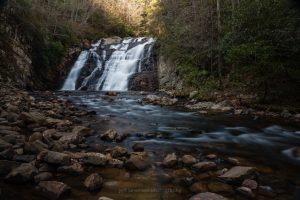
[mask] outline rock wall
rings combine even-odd
[[[15,28],[3,22],[5,20],[5,15],[1,12],[1,19],[0,28],[1,32],[0,47],[0,81],[7,82],[20,87],[25,88],[29,88],[33,86],[32,77],[32,62],[30,52],[30,45],[26,44],[24,40],[20,35],[18,29]]]
[[[180,78],[178,73],[176,69],[176,65],[170,60],[161,55],[159,55],[157,61],[158,75],[159,89],[162,90],[175,90],[180,91],[183,89],[184,85],[183,80]]]

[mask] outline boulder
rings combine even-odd
[[[34,180],[37,184],[38,183],[42,181],[47,181],[53,178],[53,174],[49,172],[44,172],[40,173],[38,175],[34,176]]]
[[[145,152],[134,152],[130,154],[130,158],[127,160],[125,164],[128,169],[133,170],[146,170],[149,166],[150,168],[150,162],[148,156]]]
[[[196,158],[190,155],[184,155],[182,158],[182,162],[185,164],[183,165],[190,166],[196,163],[197,162]]]
[[[198,171],[204,171],[213,170],[217,168],[217,167],[216,163],[212,162],[200,162],[195,164],[191,167],[195,170]]]
[[[51,151],[46,151],[48,152],[43,152],[41,153],[43,158],[42,159],[46,162],[50,164],[61,165],[69,165],[70,163],[70,159],[71,159],[69,155],[63,153]]]
[[[100,153],[88,152],[90,153],[85,153],[83,157],[83,162],[89,164],[99,166],[105,166],[107,162],[107,159],[105,155]]]
[[[200,193],[190,198],[189,200],[226,200],[228,199],[220,195],[214,193],[206,192],[204,193]]]
[[[163,165],[167,167],[174,167],[177,163],[177,157],[175,153],[171,153],[173,154],[169,154],[164,158],[163,163]]]
[[[61,182],[53,181],[41,181],[38,185],[38,189],[41,193],[41,195],[49,199],[53,199],[53,200],[62,198],[63,197],[69,194],[71,190],[71,188],[67,185]]]
[[[0,160],[0,175],[6,175],[13,170],[13,169],[18,167],[19,165],[20,167],[20,163],[13,161],[4,160]]]
[[[90,191],[93,191],[101,189],[103,184],[103,178],[97,173],[93,173],[95,174],[92,174],[86,178],[84,182],[84,186]]]
[[[29,124],[30,123],[44,124],[46,119],[46,117],[42,114],[39,112],[29,112],[31,113],[26,112],[22,112],[20,116],[20,117],[24,122]]]
[[[112,157],[117,158],[125,156],[129,155],[128,154],[128,152],[126,148],[118,146],[114,147],[113,150],[112,148],[110,152],[111,152]]]
[[[253,167],[252,167],[237,166],[232,168],[224,174],[218,177],[221,179],[227,181],[240,181],[250,177],[254,174],[255,170]]]
[[[12,170],[5,178],[7,181],[11,182],[22,183],[27,182],[32,180],[35,174],[37,174],[38,171],[36,167],[31,164],[25,163],[23,164],[22,164],[18,167]]]

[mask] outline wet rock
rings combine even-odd
[[[111,161],[110,159],[108,163],[109,165],[110,166],[116,168],[123,168],[124,164],[124,162],[120,160],[116,159],[111,159]]]
[[[138,152],[143,152],[144,150],[144,144],[142,143],[135,143],[132,147],[133,151]]]
[[[50,164],[61,165],[69,165],[70,163],[70,156],[66,154],[58,152],[50,151],[46,151],[48,152],[41,152],[41,155],[38,156],[41,156],[44,161]]]
[[[71,188],[65,184],[61,182],[53,181],[41,181],[38,185],[38,189],[41,193],[41,195],[49,199],[53,199],[53,200],[62,198],[63,197],[69,194],[71,190]]]
[[[95,173],[93,174],[92,174],[86,178],[84,182],[84,186],[90,191],[93,191],[101,189],[103,184],[103,179],[99,174]]]
[[[38,183],[42,181],[47,181],[52,179],[53,178],[53,174],[49,172],[43,172],[41,173],[37,174],[39,175],[34,176],[34,180],[37,184]]]
[[[239,165],[240,164],[239,160],[235,158],[230,157],[226,159],[227,162],[233,165]]]
[[[13,145],[9,143],[4,140],[0,139],[0,151],[2,151],[12,147]]]
[[[150,168],[150,162],[148,156],[145,152],[134,152],[130,154],[130,158],[127,160],[125,164],[128,169],[133,170],[146,170],[149,166]]]
[[[128,152],[126,148],[118,146],[117,146],[112,149],[111,150],[111,155],[115,158],[124,157],[122,156],[127,156],[128,154]]]
[[[217,167],[216,163],[212,162],[200,162],[195,164],[191,167],[195,170],[198,171],[204,171],[213,170],[217,168]]]
[[[99,197],[98,200],[113,200],[113,199],[106,197]]]
[[[160,183],[165,184],[167,184],[171,182],[173,178],[173,177],[166,173],[161,173],[163,174],[159,174],[157,175],[157,179],[158,179]]]
[[[116,130],[110,129],[109,130],[105,132],[105,133],[101,135],[101,139],[104,140],[109,141],[113,141],[117,138],[118,134],[118,132]]]
[[[105,93],[106,95],[111,96],[117,96],[119,94],[117,92],[113,91],[109,91]]]
[[[218,177],[226,181],[239,181],[250,177],[254,175],[255,169],[253,167],[248,167],[238,166],[231,168],[229,171],[224,174]]]
[[[196,158],[190,155],[184,155],[182,158],[182,162],[185,164],[183,165],[190,166],[196,163],[197,162]]]
[[[226,200],[228,199],[220,195],[214,193],[206,192],[204,193],[200,193],[190,198],[189,200]]]
[[[217,155],[215,154],[210,154],[205,157],[208,159],[213,160],[217,158]]]
[[[187,108],[193,110],[204,110],[202,109],[206,110],[210,109],[216,104],[213,102],[198,102],[198,103],[191,105],[186,105]]]
[[[169,154],[164,158],[163,163],[163,165],[167,167],[174,167],[177,163],[177,157],[175,153],[171,153],[173,154]]]
[[[193,183],[191,187],[189,189],[190,191],[197,194],[198,193],[205,192],[207,190],[205,185],[204,184],[200,182],[195,182],[197,183]]]
[[[267,186],[259,186],[258,191],[259,194],[264,196],[271,197],[275,197],[276,195],[276,194],[272,188],[273,187]]]
[[[81,174],[85,171],[84,170],[83,166],[79,163],[75,163],[69,166],[62,166],[58,168],[57,169],[58,172],[62,173],[77,174]]]
[[[247,179],[243,181],[242,186],[245,187],[249,188],[253,190],[257,189],[258,185],[258,184],[255,180]]]
[[[239,187],[238,189],[237,187],[237,192],[243,196],[247,197],[248,198],[255,198],[255,195],[250,188],[244,187]]]
[[[13,161],[4,160],[0,160],[0,175],[6,175],[13,170],[13,169],[18,167],[19,165],[20,167],[20,163]]]
[[[22,183],[27,182],[33,179],[34,175],[37,174],[38,171],[35,166],[31,165],[33,164],[23,163],[25,164],[22,164],[18,167],[12,170],[5,178],[7,181],[11,182]]]
[[[211,182],[213,183],[209,183],[208,186],[209,191],[217,193],[232,193],[233,191],[233,190],[232,186],[229,185],[225,183],[217,182]]]
[[[85,153],[83,158],[83,162],[89,164],[99,166],[105,166],[107,162],[107,159],[105,155],[100,153],[97,153],[92,152],[88,153]]]

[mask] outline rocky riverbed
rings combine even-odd
[[[273,134],[270,126],[263,134],[272,135],[269,141],[272,145],[265,143],[252,143],[246,145],[246,131],[237,127],[230,134],[243,137],[230,138],[224,143],[225,133],[221,138],[217,130],[220,125],[190,113],[178,112],[178,108],[164,108],[148,105],[149,102],[166,106],[173,106],[178,100],[167,97],[151,96],[140,92],[137,99],[115,92],[85,94],[81,93],[61,93],[42,92],[28,93],[4,84],[0,90],[1,99],[0,116],[0,199],[37,199],[89,199],[93,200],[126,199],[189,199],[193,200],[254,199],[298,199],[299,185],[299,131],[276,128],[277,132],[287,135],[279,139],[278,135]],[[249,147],[259,148],[263,144],[267,152],[250,151]],[[268,148],[275,153],[267,154]],[[205,135],[213,130],[215,134]],[[269,139],[261,137],[260,141]],[[258,127],[252,128],[257,131]]]

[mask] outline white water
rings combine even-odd
[[[145,59],[149,59],[151,55],[152,48],[155,41],[153,38],[145,38],[142,37],[138,38],[128,38],[124,39],[121,43],[117,44],[113,44],[108,47],[113,52],[108,59],[107,52],[105,49],[99,49],[101,42],[101,40],[95,44],[94,43],[89,51],[83,51],[76,62],[66,80],[62,90],[74,90],[78,89],[99,90],[124,91],[128,91],[128,83],[130,76],[137,72],[142,72],[142,63]],[[95,60],[96,66],[90,74],[84,78],[80,86],[75,86],[82,70],[87,62],[90,58]],[[99,51],[101,52],[101,56],[99,55]]]
[[[79,76],[82,69],[85,65],[88,59],[89,53],[88,51],[82,51],[73,67],[70,72],[63,86],[62,90],[75,90],[76,88],[76,82]]]

